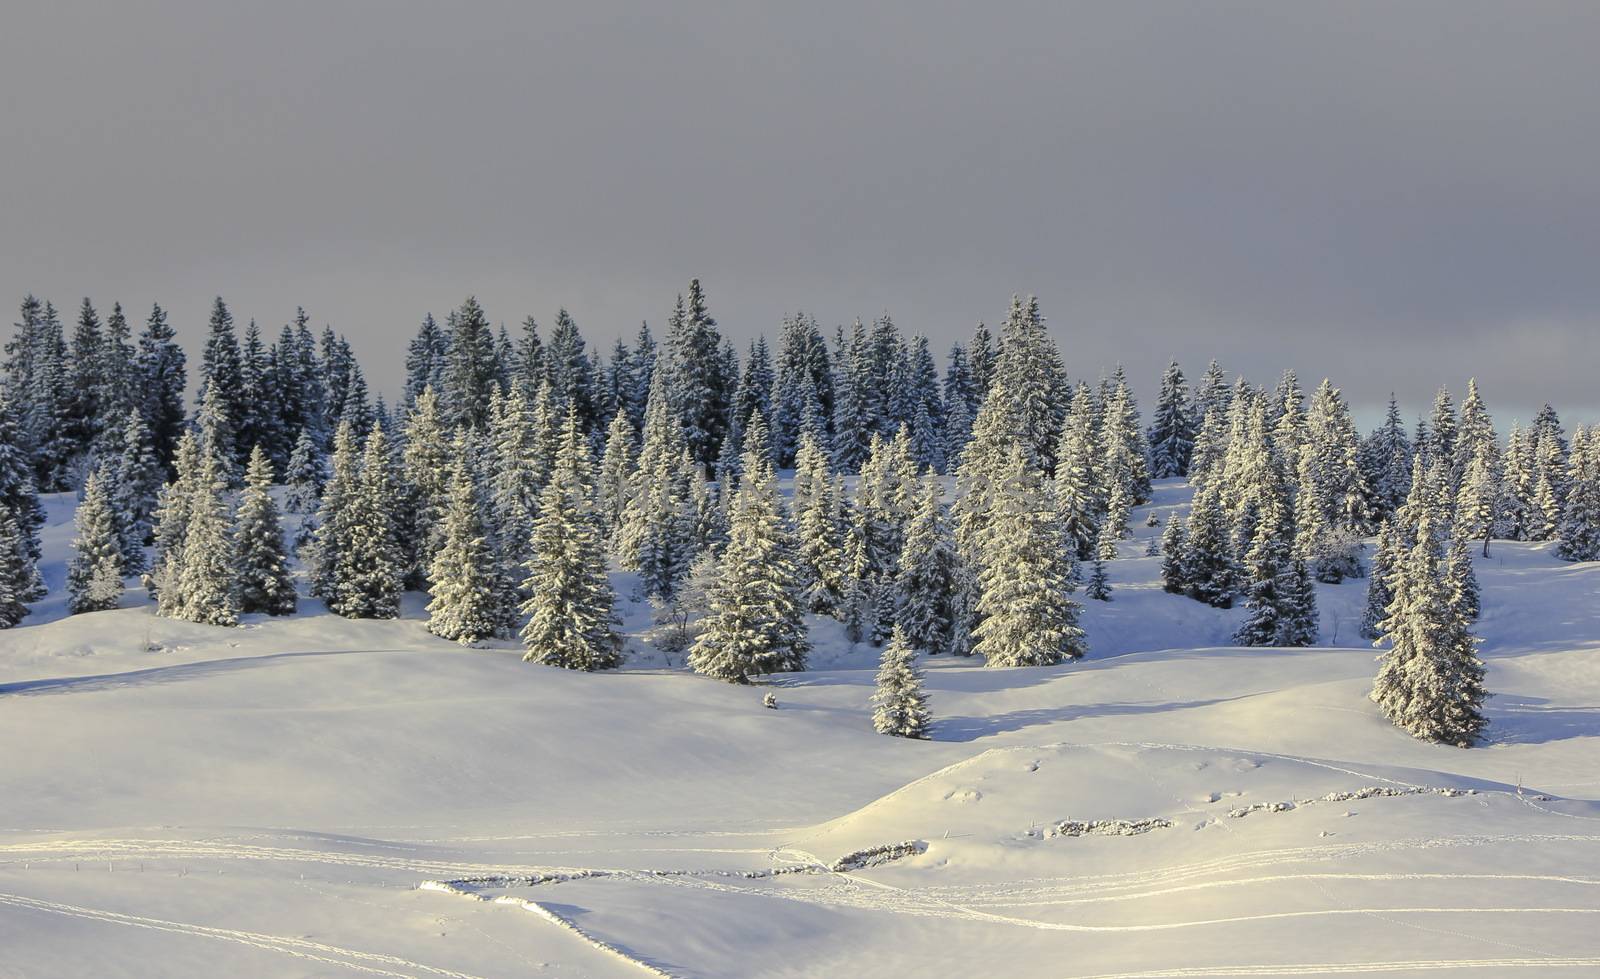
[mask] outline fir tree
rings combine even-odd
[[[447,425],[481,429],[487,424],[490,396],[498,385],[498,370],[494,339],[487,317],[475,298],[469,296],[458,310],[451,313],[448,326],[449,340],[443,388],[440,392],[441,411]]]
[[[1366,600],[1360,632],[1365,639],[1376,640],[1382,635],[1381,625],[1387,614],[1387,609],[1394,597],[1391,580],[1395,572],[1399,558],[1396,529],[1392,521],[1387,519],[1381,524],[1369,576]]]
[[[1314,578],[1306,562],[1296,556],[1292,562],[1291,571],[1287,578],[1283,599],[1283,615],[1280,625],[1278,645],[1296,647],[1315,645],[1319,638],[1320,620],[1315,594]]]
[[[635,473],[634,446],[635,432],[629,420],[627,405],[618,407],[608,428],[597,485],[597,502],[602,528],[608,539],[613,541],[621,525]]]
[[[799,584],[791,556],[796,548],[785,527],[772,472],[749,452],[745,460],[746,475],[733,502],[728,542],[723,552],[721,567],[711,593],[711,611],[705,621],[705,628],[691,650],[688,664],[700,674],[740,683],[748,682],[750,675],[803,670],[809,649],[799,596]]]
[[[323,487],[328,477],[326,461],[310,430],[302,428],[291,453],[285,479],[286,489],[285,507],[290,513],[308,514],[315,513]]]
[[[874,411],[869,339],[865,327],[858,318],[853,327],[847,351],[837,364],[841,377],[835,396],[833,426],[834,465],[843,473],[857,473],[870,452],[871,437],[877,432],[878,424]]]
[[[0,628],[12,628],[30,613],[27,605],[28,595],[35,590],[39,577],[33,559],[28,552],[26,535],[19,525],[16,515],[6,506],[0,503]]]
[[[234,538],[234,569],[239,609],[243,613],[264,613],[272,616],[293,614],[296,607],[296,592],[289,571],[279,510],[270,493],[273,478],[271,463],[262,447],[258,445],[253,448],[246,471],[245,484],[236,518]]]
[[[953,625],[952,604],[957,586],[957,561],[954,544],[941,502],[938,482],[927,478],[918,492],[916,510],[907,528],[899,562],[899,573],[895,583],[897,615],[897,625],[911,645],[932,655],[948,652],[954,643],[951,633]]]
[[[1187,474],[1195,433],[1195,422],[1189,405],[1186,379],[1179,364],[1174,359],[1164,373],[1148,438],[1151,462],[1151,476],[1158,479],[1183,476]]]
[[[1568,561],[1600,561],[1600,428],[1580,429],[1574,432],[1569,460],[1568,492],[1559,532],[1559,542],[1556,549],[1557,556]]]
[[[439,327],[431,313],[426,315],[409,347],[406,362],[406,380],[401,404],[403,408],[409,410],[425,390],[431,388],[436,392],[443,389],[449,360],[449,337]]]
[[[1446,581],[1452,606],[1463,620],[1470,623],[1476,620],[1480,614],[1481,594],[1471,554],[1464,538],[1452,536],[1446,558]]]
[[[131,329],[118,302],[107,319],[103,340],[99,346],[99,363],[94,373],[98,386],[94,400],[98,414],[93,426],[97,436],[96,451],[102,459],[116,454],[113,446],[118,444],[129,412],[138,408],[143,396],[140,389],[135,349],[132,342]]]
[[[1101,601],[1112,601],[1112,589],[1107,572],[1105,560],[1097,557],[1093,562],[1091,574],[1085,589],[1085,593],[1088,598]]]
[[[226,476],[217,457],[200,451],[193,477],[185,486],[189,496],[187,519],[181,550],[168,552],[164,586],[158,613],[164,605],[173,617],[203,624],[229,626],[237,625],[239,610],[234,577]]]
[[[1187,526],[1188,540],[1183,552],[1181,579],[1187,583],[1188,593],[1199,601],[1220,608],[1231,608],[1239,583],[1239,572],[1218,490],[1207,485],[1196,492]]]
[[[964,347],[956,343],[950,350],[943,391],[944,416],[943,423],[945,463],[946,471],[953,471],[959,464],[962,452],[971,436],[972,427],[980,404],[975,379]]]
[[[148,430],[137,407],[128,409],[120,426],[107,435],[105,442],[104,476],[120,539],[123,574],[128,575],[143,573],[147,567],[144,548],[152,536],[152,523],[161,487],[161,468],[151,452]]]
[[[833,477],[826,454],[810,432],[801,436],[795,460],[794,503],[797,536],[796,573],[802,585],[802,600],[808,611],[830,615],[839,615],[850,582],[843,542],[844,529],[842,487]]]
[[[586,344],[577,325],[566,309],[562,307],[559,311],[545,351],[544,358],[557,420],[551,429],[559,429],[559,420],[569,407],[577,411],[580,428],[586,435],[600,428],[601,418],[597,411],[593,365],[586,351]]]
[[[75,518],[77,537],[73,542],[74,554],[67,573],[68,607],[72,614],[116,608],[122,592],[122,557],[120,537],[111,500],[100,473],[98,469],[89,475]]]
[[[871,702],[874,728],[877,733],[907,738],[926,739],[931,721],[924,676],[917,659],[917,648],[911,638],[898,626],[893,631],[880,659],[880,665]]]
[[[75,466],[83,466],[99,434],[97,426],[101,419],[100,396],[104,385],[101,377],[104,335],[97,312],[89,298],[85,296],[80,307],[80,314],[72,339],[70,364],[64,365],[69,375],[69,385],[64,406],[65,416],[64,435],[70,444],[69,453]]]
[[[1079,605],[1068,597],[1069,563],[1061,552],[1059,527],[1043,478],[1032,466],[1022,445],[1014,445],[995,485],[992,531],[985,539],[978,580],[980,595],[976,610],[984,617],[975,631],[978,641],[974,650],[985,657],[987,666],[1046,665],[1084,655],[1084,636],[1077,622]]]
[[[1447,387],[1441,386],[1436,396],[1428,426],[1429,434],[1425,440],[1418,437],[1418,452],[1431,464],[1437,462],[1446,466],[1451,474],[1453,487],[1454,464],[1459,430],[1453,401]]]
[[[1424,740],[1467,747],[1476,742],[1488,720],[1482,715],[1484,666],[1476,655],[1476,642],[1450,594],[1444,550],[1433,515],[1424,512],[1413,542],[1401,555],[1392,577],[1394,596],[1381,627],[1381,642],[1388,644],[1370,697],[1396,725]]]
[[[528,595],[522,611],[531,617],[521,633],[527,661],[590,672],[620,665],[622,644],[613,610],[614,597],[605,570],[605,557],[594,500],[592,460],[575,406],[569,406],[551,478],[542,492],[523,589]]]
[[[690,485],[696,476],[683,431],[673,412],[672,371],[656,371],[649,398],[638,464],[616,537],[615,551],[621,566],[639,572],[645,593],[667,599],[693,560],[696,517],[692,504]]]
[[[1391,395],[1384,424],[1372,433],[1362,445],[1360,460],[1368,496],[1368,509],[1373,521],[1378,522],[1391,515],[1403,503],[1409,484],[1412,455],[1412,447],[1404,429],[1396,399]]]
[[[1080,383],[1062,432],[1056,455],[1055,493],[1067,547],[1077,561],[1093,558],[1101,537],[1101,528],[1106,509],[1099,472],[1102,461],[1096,438],[1093,395],[1087,385]],[[1126,521],[1126,509],[1124,505],[1121,518]],[[1126,495],[1124,490],[1122,497],[1125,505]]]
[[[1281,477],[1278,485],[1265,500],[1255,525],[1254,536],[1245,558],[1247,581],[1246,606],[1249,615],[1234,636],[1239,645],[1255,646],[1279,645],[1289,617],[1293,553],[1290,542],[1293,530]]]
[[[233,317],[220,296],[214,300],[206,343],[202,355],[197,401],[202,407],[202,424],[209,397],[212,416],[209,422],[215,443],[207,449],[217,453],[219,460],[226,460],[225,474],[232,473],[239,456],[236,443],[244,413],[242,399],[245,394],[242,355],[234,329]]]
[[[666,342],[668,365],[674,376],[671,392],[674,396],[674,409],[695,462],[709,465],[717,459],[726,429],[736,376],[729,376],[721,350],[722,339],[715,320],[709,314],[704,293],[698,278],[690,281],[687,298],[681,297],[673,315]]]
[[[1095,557],[1097,561],[1115,560],[1119,555],[1119,541],[1128,535],[1129,502],[1124,485],[1120,482],[1114,482],[1111,487],[1104,518],[1100,528],[1095,550]]]
[[[1186,576],[1188,539],[1183,519],[1175,514],[1167,523],[1160,538],[1160,551],[1163,557],[1161,569],[1162,584],[1165,591],[1177,594],[1184,594],[1192,587]]]
[[[405,570],[403,554],[396,540],[390,505],[396,486],[386,435],[375,426],[368,435],[356,468],[354,440],[348,421],[341,421],[333,462],[333,474],[325,490],[318,541],[321,587],[330,611],[347,618],[396,618],[399,614],[399,599]]]
[[[155,558],[148,588],[158,601],[157,614],[177,617],[181,606],[181,594],[177,589],[176,573],[183,567],[182,551],[187,535],[201,473],[203,458],[199,442],[192,432],[185,431],[180,438],[175,453],[175,477],[161,491],[156,509],[153,537],[155,548]]]
[[[432,555],[428,574],[430,593],[428,631],[443,638],[468,645],[503,634],[505,597],[497,593],[503,582],[483,515],[483,507],[476,484],[464,462],[458,459],[449,472],[447,505],[439,520],[441,545]]]

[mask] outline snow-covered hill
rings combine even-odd
[[[1113,602],[1087,604],[1090,659],[1058,667],[988,670],[972,659],[929,663],[935,740],[917,743],[872,734],[867,705],[876,650],[847,648],[833,623],[814,622],[815,669],[750,689],[699,679],[639,638],[648,610],[629,607],[630,667],[591,676],[523,664],[514,644],[467,650],[427,635],[416,594],[399,622],[348,622],[303,599],[299,616],[220,629],[156,618],[138,591],[119,610],[65,618],[59,593],[72,501],[51,499],[45,573],[55,593],[19,628],[0,634],[0,976],[817,976],[913,974],[1022,977],[1385,974],[1600,975],[1600,565],[1561,564],[1543,546],[1501,543],[1479,565],[1491,719],[1487,745],[1470,751],[1419,742],[1388,724],[1367,700],[1375,653],[1356,637],[1365,583],[1320,587],[1322,647],[1250,650],[1226,645],[1239,616],[1161,592],[1144,517],[1183,506],[1187,490],[1165,482],[1112,570]]]

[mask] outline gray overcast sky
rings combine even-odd
[[[351,337],[378,390],[397,389],[404,345],[426,310],[441,314],[471,292],[508,325],[567,306],[591,342],[602,348],[646,319],[658,327],[690,275],[700,275],[724,330],[741,342],[802,307],[828,326],[889,310],[904,329],[947,343],[1002,317],[1011,292],[1037,292],[1075,376],[1122,359],[1148,397],[1161,364],[1176,355],[1195,376],[1210,355],[1262,382],[1292,364],[1311,382],[1327,373],[1366,408],[1396,389],[1413,412],[1437,385],[1477,374],[1502,425],[1548,397],[1571,419],[1600,413],[1600,3],[1564,3],[858,3],[130,3],[9,3],[0,33],[0,294],[11,307],[30,290],[71,311],[86,293],[105,309],[117,298],[140,319],[158,299],[195,351],[212,294],[274,334],[298,304]]]

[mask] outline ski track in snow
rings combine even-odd
[[[0,904],[30,910],[107,923],[223,941],[281,953],[355,971],[400,979],[416,979],[419,975],[438,976],[448,979],[485,979],[475,975],[427,965],[392,955],[354,950],[296,938],[151,918],[0,893]]]

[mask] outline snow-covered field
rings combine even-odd
[[[1142,507],[1112,573],[1114,602],[1086,604],[1090,659],[1059,667],[988,670],[972,659],[929,663],[935,740],[919,743],[872,734],[867,707],[877,650],[846,648],[835,624],[813,622],[813,670],[742,688],[696,677],[640,639],[648,609],[628,605],[630,666],[591,676],[524,664],[514,643],[463,649],[424,632],[421,595],[410,595],[400,622],[346,622],[303,598],[300,616],[221,629],[157,618],[138,591],[119,610],[65,618],[61,596],[72,500],[52,497],[45,536],[51,597],[0,640],[0,976],[880,976],[1124,977],[1348,974],[1600,976],[1600,565],[1561,564],[1542,545],[1499,543],[1479,565],[1491,719],[1487,744],[1471,751],[1422,743],[1389,725],[1367,700],[1376,654],[1356,636],[1365,582],[1319,587],[1323,646],[1283,650],[1228,647],[1239,616],[1161,592]],[[1164,517],[1188,496],[1181,484],[1159,484],[1154,509]]]

